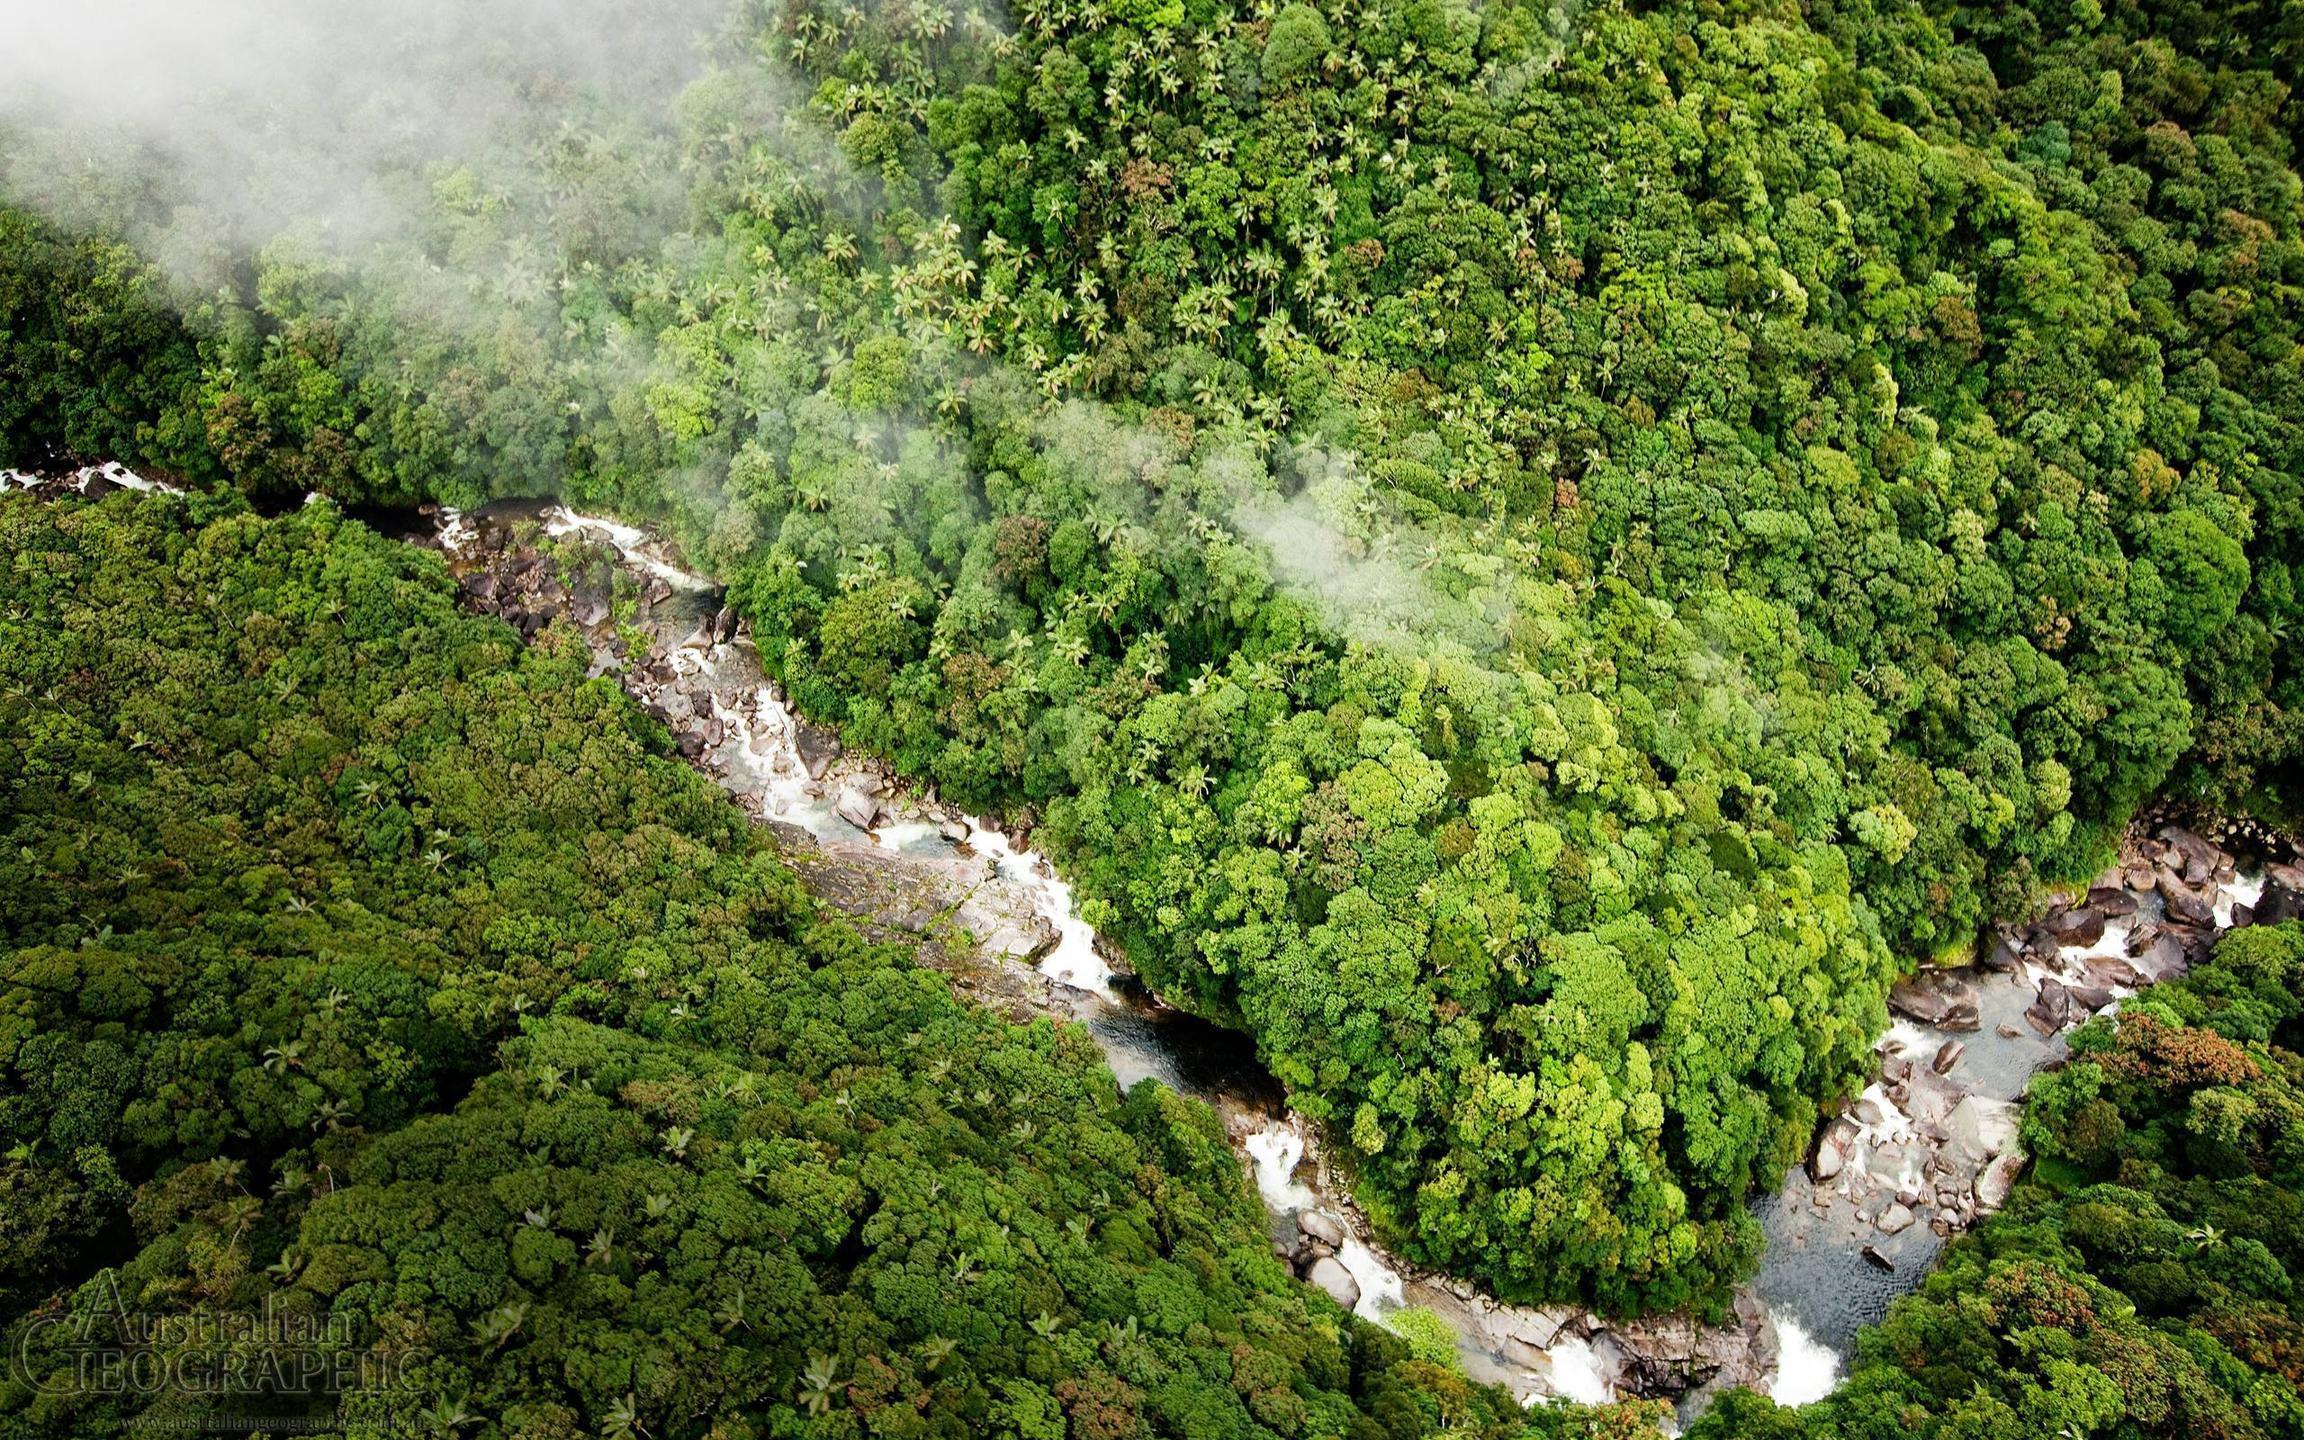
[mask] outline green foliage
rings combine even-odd
[[[93,504],[0,498],[11,607],[0,623],[0,877],[10,898],[0,936],[0,1276],[13,1303],[0,1435],[86,1437],[168,1427],[386,1430],[420,1410],[445,1434],[1315,1436],[1390,1434],[1552,1435],[1579,1414],[1525,1416],[1506,1394],[1469,1385],[1293,1280],[1269,1251],[1261,1208],[1208,1109],[1149,1082],[1123,1095],[1079,1026],[1015,1025],[956,1001],[941,975],[821,914],[738,809],[665,751],[665,737],[556,630],[528,648],[501,622],[461,616],[439,557],[379,538],[323,503],[263,521],[235,502],[121,495]],[[77,1323],[118,1324],[119,1308],[155,1327],[158,1365],[206,1364],[201,1324],[261,1313],[304,1317],[393,1381],[256,1397],[174,1390],[120,1397],[69,1382]]]
[[[1976,1440],[1999,1435],[2294,1437],[2304,1428],[2304,1082],[2304,926],[2231,931],[2206,964],[2074,1034],[2074,1063],[2034,1082],[2023,1135],[2040,1162],[2003,1211],[1954,1244],[1922,1288],[1861,1337],[1856,1365],[1841,1388],[1823,1402],[1788,1412],[1750,1396],[1734,1396],[1690,1431],[1691,1439]]]
[[[463,330],[406,316],[404,269],[327,266],[279,246],[197,326],[199,387],[118,393],[114,407],[261,495],[452,501],[548,489],[662,522],[731,587],[799,706],[963,805],[1033,820],[1096,919],[1167,999],[1248,1030],[1301,1109],[1333,1124],[1369,1217],[1400,1251],[1526,1299],[1584,1299],[1618,1311],[1720,1300],[1758,1244],[1742,1200],[1794,1159],[1819,1109],[1862,1073],[1896,957],[1955,952],[2046,882],[2092,875],[2140,803],[2171,790],[2212,804],[2294,809],[2304,429],[2292,45],[2251,10],[2210,6],[1614,6],[1022,5],[1012,34],[923,5],[833,13],[793,0],[680,107],[691,229],[658,245],[606,248],[556,210],[502,216],[443,194],[441,226],[498,308]],[[761,64],[807,101],[803,141],[759,126],[745,98]],[[544,150],[559,193],[605,204],[622,192]]]

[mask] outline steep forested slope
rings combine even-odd
[[[1717,1297],[1758,1243],[1741,1197],[1788,1164],[1876,1031],[1894,958],[1958,949],[2045,878],[2090,873],[2136,805],[2168,787],[2231,805],[2292,800],[2300,265],[2288,31],[2248,9],[1779,4],[1264,6],[1132,1],[1020,6],[1012,31],[932,5],[764,8],[679,109],[693,223],[651,246],[588,225],[632,181],[563,134],[538,143],[547,186],[491,189],[486,171],[443,177],[414,255],[467,277],[473,313],[447,319],[400,288],[411,267],[284,241],[241,294],[201,302],[196,378],[171,338],[136,390],[8,414],[10,444],[124,448],[265,495],[476,497],[545,485],[665,521],[724,576],[798,702],[965,805],[1031,812],[1105,927],[1165,996],[1248,1028],[1300,1107],[1329,1121],[1373,1218],[1404,1252],[1526,1296],[1635,1308]],[[20,226],[11,256],[87,301],[9,300],[8,367],[141,342],[142,301],[101,324],[131,266],[101,247]]]
[[[1209,1111],[1153,1084],[1122,1097],[1084,1032],[1010,1024],[954,1000],[942,976],[820,914],[734,805],[667,752],[667,736],[556,634],[530,649],[504,624],[460,615],[439,557],[379,538],[324,504],[266,521],[234,501],[119,495],[95,505],[0,496],[0,1121],[0,1275],[11,1361],[0,1381],[0,1435],[89,1437],[143,1428],[233,1429],[255,1418],[309,1431],[487,1436],[1254,1436],[1581,1433],[1605,1420],[1520,1408],[1341,1313],[1272,1258],[1259,1205]],[[88,1367],[133,1337],[143,1358],[124,1384]],[[228,1327],[258,1315],[296,1338],[270,1346]],[[251,1358],[267,1354],[295,1383],[268,1390]],[[294,1371],[322,1350],[343,1367]]]

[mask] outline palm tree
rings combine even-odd
[[[641,1421],[635,1394],[629,1391],[625,1396],[611,1404],[602,1433],[606,1440],[632,1440],[647,1433]]]
[[[462,1427],[479,1422],[480,1417],[467,1409],[467,1397],[450,1398],[442,1396],[420,1415],[420,1422],[433,1434],[453,1436]]]
[[[837,1382],[837,1364],[831,1357],[813,1354],[802,1378],[800,1397],[811,1415],[821,1416],[830,1410]]]

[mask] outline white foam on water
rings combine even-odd
[[[1932,1054],[1940,1042],[1932,1039],[1914,1023],[1902,1018],[1896,1018],[1876,1046],[1876,1050],[1897,1057],[1915,1056],[1923,1053]]]
[[[638,528],[602,517],[583,515],[555,504],[542,512],[546,533],[555,537],[586,531],[598,534],[616,549],[622,557],[677,588],[699,590],[714,589],[712,582],[665,562],[652,552],[654,538]]]
[[[1324,1208],[1319,1194],[1293,1178],[1306,1153],[1306,1142],[1298,1120],[1275,1120],[1243,1141],[1260,1196],[1274,1215],[1290,1221],[1303,1213]],[[1347,1236],[1335,1257],[1352,1276],[1360,1291],[1354,1313],[1377,1322],[1406,1306],[1403,1277],[1386,1259],[1347,1229]]]
[[[2238,875],[2230,885],[2221,887],[2213,905],[2214,918],[2218,927],[2229,927],[2232,922],[2232,914],[2235,904],[2245,904],[2253,909],[2261,898],[2266,885],[2265,877],[2260,873]]]
[[[1612,1389],[1604,1379],[1597,1353],[1589,1339],[1571,1338],[1557,1341],[1547,1353],[1550,1386],[1560,1398],[1582,1405],[1606,1405],[1615,1399]]]
[[[1778,1341],[1779,1357],[1776,1371],[1768,1392],[1775,1404],[1797,1407],[1823,1399],[1841,1382],[1841,1359],[1836,1353],[1815,1339],[1795,1318],[1779,1313],[1772,1315]]]
[[[1053,980],[1115,1000],[1112,986],[1114,973],[1097,949],[1095,929],[1079,917],[1074,905],[1072,887],[1058,876],[1044,858],[1028,850],[1017,850],[1002,831],[973,816],[966,818],[968,846],[991,858],[1002,877],[1025,892],[1036,912],[1051,922],[1059,936],[1057,944],[1036,967]]]
[[[939,827],[919,821],[897,821],[877,828],[870,832],[873,841],[879,846],[899,852],[918,853],[942,842]]]
[[[1246,1139],[1242,1144],[1250,1159],[1259,1193],[1273,1213],[1290,1217],[1318,1206],[1318,1195],[1294,1179],[1294,1172],[1302,1160],[1306,1149],[1303,1135],[1290,1123],[1276,1120]]]

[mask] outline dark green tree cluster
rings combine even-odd
[[[2036,1082],[2022,1132],[2038,1163],[2007,1209],[1950,1249],[1937,1273],[1860,1339],[1858,1360],[1843,1388],[1821,1403],[1790,1412],[1738,1393],[1691,1432],[1692,1440],[1978,1440],[2006,1436],[2216,1437],[2240,1440],[2304,1435],[2304,1052],[2304,930],[2292,924],[2233,932],[2190,979],[2159,987],[2073,1036],[2073,1062]]]
[[[923,0],[860,8],[794,1],[757,12],[678,107],[691,223],[651,247],[588,228],[633,183],[580,127],[539,142],[540,196],[443,183],[425,253],[485,299],[483,323],[431,324],[407,274],[279,246],[247,289],[196,316],[199,386],[107,402],[161,463],[215,467],[261,495],[471,499],[545,488],[663,522],[724,577],[800,706],[961,804],[1034,819],[1100,925],[1168,999],[1247,1029],[1300,1107],[1326,1121],[1376,1224],[1401,1251],[1525,1298],[1583,1298],[1619,1310],[1718,1298],[1758,1245],[1743,1196],[1776,1177],[1864,1062],[1896,956],[1953,954],[2046,881],[2092,874],[2139,803],[2171,789],[2227,805],[2290,806],[2297,678],[2286,652],[2304,512],[2293,37],[2248,6],[1811,4],[1227,6],[1215,0],[1042,0],[1000,25]]]
[[[461,615],[439,556],[381,539],[325,503],[266,521],[235,499],[118,495],[97,503],[0,498],[0,1088],[0,1268],[12,1359],[0,1387],[0,1435],[85,1437],[163,1428],[502,1436],[1404,1437],[1634,1434],[1642,1416],[1521,1408],[1338,1310],[1272,1257],[1260,1207],[1211,1112],[1153,1083],[1121,1095],[1084,1030],[1009,1023],[957,1001],[939,974],[821,914],[737,808],[669,753],[668,737],[557,631],[528,648],[501,622]],[[190,1382],[105,1389],[77,1368],[124,1320],[151,1343],[143,1375],[244,1378],[221,1393]],[[265,1339],[223,1327],[252,1315],[301,1337],[269,1372]],[[317,1343],[346,1359],[318,1384],[296,1369]]]

